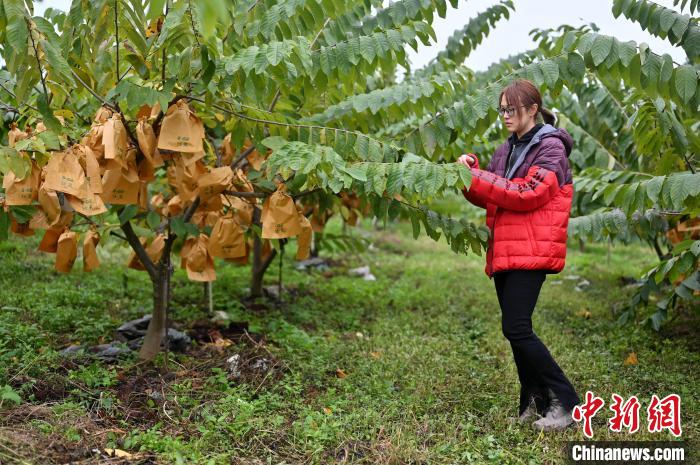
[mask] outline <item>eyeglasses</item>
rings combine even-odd
[[[517,107],[508,106],[510,107],[499,107],[497,108],[497,112],[502,116],[506,115],[506,113],[508,117],[512,117],[514,115],[516,108],[520,108],[528,106],[526,105],[521,105]]]

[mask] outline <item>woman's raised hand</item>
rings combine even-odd
[[[471,154],[464,154],[459,157],[457,161],[457,162],[462,164],[469,168],[473,167],[477,167],[478,169],[478,160],[476,156],[476,155],[469,153]]]

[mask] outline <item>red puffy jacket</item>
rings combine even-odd
[[[494,154],[486,170],[479,169],[478,162],[471,168],[472,182],[468,189],[463,189],[463,194],[472,203],[486,209],[486,222],[491,232],[487,251],[485,272],[491,278],[495,272],[517,269],[533,270],[538,269],[553,273],[559,273],[565,266],[567,231],[573,194],[572,177],[568,159],[572,146],[572,138],[566,130],[544,125],[535,135],[515,161],[509,177],[504,177],[505,166],[510,147],[508,141],[500,146]]]

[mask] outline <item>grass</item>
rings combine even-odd
[[[484,257],[454,255],[444,243],[411,239],[409,225],[391,225],[388,231],[359,230],[370,238],[374,247],[360,255],[333,254],[336,264],[328,273],[295,271],[291,258],[284,262],[285,304],[244,306],[249,268],[220,264],[214,290],[215,309],[226,312],[233,321],[247,321],[251,337],[232,338],[232,346],[198,345],[188,354],[171,354],[168,368],[139,365],[133,356],[111,365],[95,359],[67,359],[57,352],[71,343],[95,344],[112,340],[113,330],[124,321],[150,312],[149,285],[144,273],[125,269],[126,251],[118,249],[101,250],[103,266],[91,275],[78,271],[66,276],[52,272],[51,257],[34,251],[37,239],[0,243],[0,383],[3,414],[0,424],[0,462],[48,464],[95,457],[93,449],[115,448],[132,455],[124,463],[264,464],[268,463],[439,464],[447,463],[564,464],[564,441],[584,439],[579,428],[547,435],[507,421],[517,413],[517,377],[509,345],[500,332],[500,314],[493,284],[483,272]],[[666,440],[670,433],[647,433],[644,413],[651,395],[681,394],[683,438],[693,442],[698,436],[698,346],[687,334],[695,333],[696,320],[683,321],[693,329],[679,331],[675,322],[658,334],[639,324],[619,326],[613,311],[633,292],[618,281],[621,276],[638,276],[641,269],[654,263],[655,255],[648,248],[636,245],[614,247],[608,263],[606,245],[589,244],[584,254],[570,247],[564,272],[547,276],[534,317],[534,326],[582,397],[587,389],[606,400],[606,407],[594,419],[595,439]],[[180,269],[176,272],[172,320],[187,329],[204,317],[201,284],[190,283]],[[641,398],[643,430],[632,436],[612,433],[606,427],[612,393]],[[374,282],[347,275],[346,269],[367,264],[378,279]],[[227,358],[239,353],[243,374],[234,377],[227,369]],[[574,290],[578,279],[564,279],[573,274],[591,282],[583,291]],[[622,364],[632,351],[638,355],[638,365]],[[276,284],[277,261],[266,279]],[[256,370],[255,362],[267,364],[267,370]],[[20,395],[21,405],[15,405],[12,393]]]

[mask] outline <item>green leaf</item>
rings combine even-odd
[[[40,43],[45,53],[46,58],[52,71],[61,77],[62,77],[66,84],[74,85],[74,82],[71,69],[67,62],[61,53],[57,50],[53,44],[45,40],[41,40]]]
[[[696,91],[698,82],[698,74],[694,67],[687,65],[682,65],[675,70],[675,74],[674,83],[676,91],[686,105],[691,100]]]
[[[42,93],[37,96],[37,106],[40,112],[43,117],[43,121],[47,128],[55,132],[55,133],[60,134],[63,132],[63,128],[60,122],[54,115],[50,108],[46,98],[45,94]]]
[[[282,42],[271,42],[267,51],[266,56],[269,63],[273,66],[275,66],[279,63],[285,58],[286,54],[286,45]]]
[[[149,227],[154,230],[160,225],[161,221],[160,215],[156,212],[154,211],[150,211],[146,217],[146,221]]]
[[[277,136],[272,136],[264,139],[261,142],[264,146],[269,148],[273,150],[273,151],[278,150],[284,146],[288,142],[283,137]]]
[[[545,81],[548,87],[553,88],[556,84],[559,78],[559,69],[557,65],[554,61],[550,60],[545,60],[541,62],[540,61],[539,66],[544,76]]]
[[[611,51],[613,43],[613,37],[602,35],[597,35],[594,41],[590,51],[593,62],[595,66],[600,65],[608,56]]]
[[[22,402],[21,398],[17,392],[9,385],[4,385],[0,390],[0,400],[4,401],[8,401],[18,405]]]
[[[120,224],[124,224],[132,219],[138,212],[138,205],[126,205],[119,214]]]
[[[2,209],[0,209],[0,241],[7,240],[9,235],[9,228],[11,224],[11,221],[8,214]]]
[[[187,231],[184,220],[181,216],[177,216],[179,217],[172,218],[170,222],[170,227],[173,233],[174,233],[178,236],[184,237]]]

